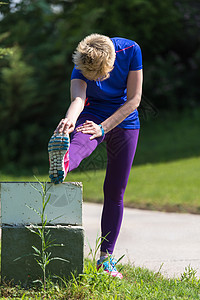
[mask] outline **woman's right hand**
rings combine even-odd
[[[74,131],[75,125],[75,123],[69,119],[67,118],[65,118],[61,120],[56,129],[54,132],[54,134],[67,134],[67,133],[69,134]]]

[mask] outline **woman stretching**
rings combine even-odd
[[[106,141],[107,151],[107,167],[104,185],[104,203],[101,222],[101,232],[102,240],[100,258],[97,262],[97,268],[102,266],[104,270],[113,276],[123,278],[122,274],[117,271],[112,255],[117,238],[120,230],[123,214],[123,197],[126,188],[136,149],[138,138],[140,125],[137,108],[141,100],[143,75],[142,74],[142,57],[139,45],[134,41],[118,37],[112,38],[103,35],[95,34],[91,34],[81,41],[78,45],[73,57],[73,61],[75,65],[71,77],[71,103],[64,119],[61,120],[49,142],[50,174],[51,181],[54,183],[61,183],[65,178],[67,173],[76,168],[84,158],[88,157],[102,141]],[[71,142],[69,147],[69,135],[71,132]]]

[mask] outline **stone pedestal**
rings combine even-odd
[[[1,268],[2,280],[12,280],[16,283],[20,282],[24,285],[30,283],[34,280],[42,278],[42,272],[37,263],[34,259],[32,245],[41,250],[41,241],[38,235],[31,232],[28,228],[31,228],[31,224],[37,225],[37,228],[41,228],[40,225],[41,221],[34,209],[41,211],[42,207],[41,195],[34,188],[41,190],[40,184],[36,182],[29,183],[19,182],[2,182],[0,185],[2,224]],[[46,209],[47,220],[53,220],[46,227],[46,232],[49,231],[51,236],[50,240],[57,244],[61,244],[63,246],[51,247],[48,251],[52,252],[51,257],[59,257],[69,261],[67,262],[57,260],[51,261],[47,267],[47,275],[59,276],[63,278],[68,278],[73,273],[78,274],[83,272],[83,264],[84,234],[82,226],[82,185],[79,183],[63,183],[58,185],[48,184],[47,186],[50,199]]]

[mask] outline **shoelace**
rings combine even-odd
[[[110,272],[113,271],[117,271],[116,266],[115,268],[116,263],[116,259],[115,261],[111,256],[108,260],[109,261],[104,262],[104,264],[106,267]]]

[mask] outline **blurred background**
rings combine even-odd
[[[200,151],[200,140],[199,136],[200,120],[200,70],[200,2],[191,0],[122,0],[103,0],[99,2],[88,0],[16,0],[10,1],[2,0],[5,4],[0,6],[0,126],[1,130],[0,139],[0,164],[1,174],[48,174],[48,164],[47,143],[58,122],[63,118],[70,102],[70,96],[69,89],[71,72],[73,67],[72,54],[76,47],[78,42],[87,35],[95,32],[113,37],[118,36],[134,40],[140,45],[143,53],[144,81],[143,96],[140,108],[141,130],[138,148],[134,164],[141,165],[168,162],[191,157],[199,157]],[[105,146],[102,144],[92,158],[84,162],[79,169],[105,169],[106,159]]]

